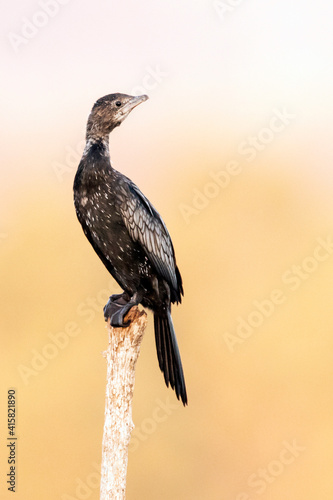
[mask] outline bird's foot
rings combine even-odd
[[[137,305],[137,302],[130,298],[128,294],[125,292],[121,294],[112,295],[109,299],[103,310],[104,312],[105,322],[110,318],[110,323],[112,327],[128,327],[131,322],[125,322],[124,319],[125,316],[134,305]]]
[[[130,323],[129,321],[125,322],[124,319],[125,316],[133,306],[133,304],[129,304],[126,306],[124,306],[113,314],[110,319],[110,325],[113,327],[127,327],[131,324]]]
[[[103,309],[105,321],[106,321],[113,316],[112,315],[124,305],[127,304],[130,299],[130,298],[126,292],[121,293],[123,294],[115,294],[109,297],[109,299],[107,303],[104,307]]]

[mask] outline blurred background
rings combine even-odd
[[[120,290],[90,247],[75,216],[71,186],[84,144],[86,119],[95,99],[112,92],[149,94],[150,100],[138,107],[110,137],[111,158],[115,167],[135,181],[161,213],[172,236],[185,290],[184,304],[172,310],[186,377],[190,405],[185,409],[165,386],[157,363],[151,314],[137,367],[133,417],[136,426],[130,448],[127,499],[231,500],[332,499],[333,326],[332,97],[332,5],[326,2],[243,0],[125,1],[23,0],[6,5],[1,21],[2,71],[1,113],[2,159],[0,191],[1,317],[0,498],[13,498],[7,488],[7,389],[15,388],[17,400],[17,500],[98,500],[106,370],[102,352],[108,344],[102,309],[109,295]]]

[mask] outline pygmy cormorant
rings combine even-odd
[[[85,149],[74,180],[74,200],[77,216],[87,238],[108,270],[124,291],[120,294],[111,296],[103,311],[106,319],[110,317],[111,325],[115,327],[125,326],[124,317],[131,308],[139,303],[153,311],[157,354],[160,368],[164,375],[166,386],[170,384],[185,406],[188,402],[181,360],[171,316],[171,303],[180,303],[183,292],[182,279],[176,263],[173,245],[168,231],[159,213],[134,183],[111,166],[109,148],[109,134],[115,127],[119,126],[135,107],[149,98],[145,95],[136,97],[124,94],[117,93],[104,96],[96,101],[88,118]]]

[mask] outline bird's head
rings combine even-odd
[[[109,135],[111,131],[122,123],[122,122],[136,106],[148,99],[148,95],[136,96],[132,96],[119,93],[107,95],[97,100],[94,105],[89,116],[87,126],[87,137],[98,138],[104,138]]]

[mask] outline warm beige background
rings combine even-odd
[[[116,166],[135,181],[161,212],[172,234],[185,286],[185,301],[173,314],[187,381],[189,405],[185,410],[165,387],[156,359],[151,316],[138,363],[134,407],[135,430],[129,459],[128,500],[192,500],[330,500],[333,496],[332,466],[333,462],[333,252],[317,245],[333,236],[332,185],[332,86],[332,6],[329,2],[205,1],[103,1],[89,2],[48,0],[48,14],[41,14],[43,0],[8,3],[2,15],[1,169],[0,218],[1,286],[0,499],[15,498],[6,489],[6,394],[9,387],[17,388],[18,474],[16,500],[99,499],[98,478],[104,410],[105,362],[101,355],[107,341],[102,309],[108,295],[119,290],[88,244],[75,217],[72,201],[72,182],[82,145],[87,115],[95,99],[109,92],[148,93],[151,99],[138,108],[111,137],[111,155]],[[210,173],[225,171],[233,160],[235,169],[228,185],[212,187]],[[281,304],[266,304],[268,317],[259,316],[257,304],[278,297]],[[243,339],[235,333],[240,317],[258,325],[252,329],[242,326]],[[28,31],[30,38],[17,39],[28,20],[41,26]],[[245,153],[246,142],[260,136],[256,154]],[[193,197],[198,204],[187,219],[183,216],[184,204],[193,209]],[[273,118],[285,109],[289,117],[284,123]],[[208,194],[214,198],[199,200],[197,192]],[[37,366],[36,353],[47,353]],[[61,337],[62,349],[54,344]]]

